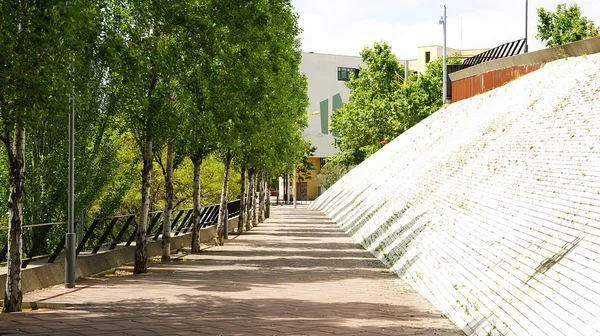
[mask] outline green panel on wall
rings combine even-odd
[[[332,114],[343,107],[341,95],[338,93],[332,97]],[[336,133],[338,132],[332,132],[332,135],[337,138],[339,138],[339,134]]]
[[[329,108],[329,103],[328,99],[325,100],[321,102],[320,103],[320,108],[321,128],[321,133],[325,134],[329,134],[328,126],[329,116],[329,111],[328,106]]]
[[[339,93],[335,95],[334,95],[332,99],[332,108],[334,114],[338,109],[339,109],[343,107],[342,103],[342,99],[340,94]]]

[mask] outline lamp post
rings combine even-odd
[[[443,15],[440,20],[439,23],[443,25],[443,104],[446,104],[447,94],[447,48],[446,41],[447,43],[446,32],[447,25],[446,4],[446,0],[442,0],[443,10]]]
[[[76,240],[76,236],[74,228],[74,134],[75,112],[75,97],[71,95],[70,100],[69,133],[69,173],[68,182],[69,186],[68,195],[68,217],[67,232],[65,238],[65,262],[65,288],[75,288],[75,272],[76,252],[75,248]]]
[[[526,0],[525,3],[525,43],[524,52],[527,53],[528,53],[528,0]]]

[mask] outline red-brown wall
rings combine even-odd
[[[525,74],[532,72],[541,68],[545,63],[538,64],[519,66],[492,71],[471,77],[452,82],[452,101],[453,103],[491,90],[499,87]]]

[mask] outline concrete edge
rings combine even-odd
[[[114,250],[101,252],[91,255],[81,255],[77,257],[76,266],[76,278],[80,279],[92,276],[102,276],[115,271],[118,267],[134,262],[135,245],[126,247],[119,247]],[[65,271],[64,261],[23,269],[21,274],[22,284],[22,290],[23,294],[33,291],[64,283]],[[171,249],[173,253],[185,248],[191,246],[191,232],[184,235],[175,236],[171,238]],[[155,241],[150,239],[148,242],[148,258],[154,258],[162,255],[161,239]],[[201,234],[202,242],[210,244],[214,242],[216,235],[216,225],[201,229]],[[0,276],[0,284],[4,285],[6,282],[6,273]],[[0,290],[0,301],[4,299],[5,290]],[[230,220],[231,224],[235,220]]]
[[[56,309],[75,308],[90,307],[94,305],[87,303],[71,303],[49,302],[30,302],[22,301],[22,308],[25,309],[37,310],[42,309]],[[0,307],[4,306],[3,305],[3,301],[0,301]]]

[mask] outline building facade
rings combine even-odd
[[[308,159],[314,167],[310,172],[310,179],[304,176],[298,176],[297,181],[296,195],[298,200],[313,200],[323,192],[317,183],[317,177],[327,157],[339,153],[333,144],[335,136],[331,133],[329,128],[332,114],[343,106],[343,102],[349,101],[350,91],[345,84],[350,78],[351,73],[359,76],[359,67],[366,67],[360,56],[349,56],[303,52],[299,71],[306,75],[308,83],[308,89],[309,105],[307,110],[308,120],[308,125],[303,135],[305,139],[312,141],[313,145],[317,148],[313,156]],[[443,56],[443,46],[425,46],[418,48],[418,59],[409,60],[409,71],[421,73],[425,71],[427,63]],[[471,57],[488,49],[477,49],[461,50],[448,48],[448,55],[458,54],[464,57]],[[284,184],[283,180],[280,185],[280,194],[284,194]]]
[[[321,192],[317,182],[317,176],[325,162],[326,158],[338,152],[334,145],[334,136],[330,131],[331,115],[341,107],[343,103],[349,101],[350,91],[345,84],[350,79],[351,73],[358,75],[359,66],[363,66],[362,57],[313,53],[302,53],[302,61],[300,65],[300,72],[306,75],[308,83],[308,89],[309,105],[307,110],[308,118],[308,126],[303,133],[304,139],[311,140],[316,149],[314,156],[309,159],[313,166],[310,180],[303,176],[298,177],[297,186],[297,200],[314,200]]]

